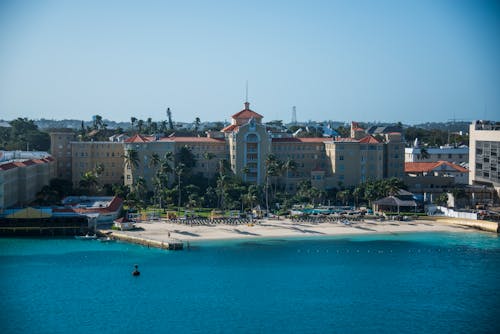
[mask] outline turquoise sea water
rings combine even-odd
[[[190,250],[170,252],[122,243],[103,243],[70,239],[0,239],[0,319],[1,333],[325,333],[497,333],[500,310],[500,240],[497,235],[482,233],[419,233],[395,235],[376,235],[299,240],[293,239],[211,242],[193,244]],[[141,272],[141,277],[133,277],[131,273],[136,262]]]

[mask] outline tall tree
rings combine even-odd
[[[194,124],[195,128],[195,132],[198,133],[200,125],[201,122],[199,117],[196,117],[195,120]]]
[[[127,149],[124,156],[124,161],[126,168],[131,170],[132,177],[133,175],[134,177],[134,171],[138,166],[140,161],[138,151],[137,151],[133,149]]]
[[[140,118],[137,122],[137,131],[140,135],[141,134],[143,133],[144,121],[141,119]]]
[[[175,168],[175,174],[177,175],[178,189],[178,211],[180,211],[181,203],[181,177],[184,172],[185,166],[183,163],[179,163]]]
[[[293,160],[289,158],[287,158],[287,159],[283,164],[282,166],[284,170],[285,174],[286,181],[285,184],[285,193],[286,195],[288,191],[288,187],[289,175],[290,171],[295,171],[297,167],[297,163]]]
[[[427,148],[423,147],[421,149],[420,147],[420,152],[419,159],[424,160],[429,159],[430,157],[430,155]]]
[[[137,118],[133,116],[131,118],[131,125],[133,131],[134,129],[136,121],[137,123]]]
[[[173,122],[172,119],[172,113],[170,109],[171,108],[167,108],[167,111],[166,111],[169,127],[170,130],[173,130],[174,128]]]
[[[205,152],[203,155],[204,160],[205,158],[206,164],[206,168],[207,186],[208,186],[210,181],[209,174],[209,163],[214,157],[215,159],[215,154],[214,154],[210,152]]]

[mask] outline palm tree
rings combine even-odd
[[[87,171],[82,177],[79,182],[79,186],[87,190],[89,194],[93,193],[95,188],[96,186],[97,188],[98,182],[97,177],[94,171]]]
[[[385,180],[384,179],[382,184],[383,184],[384,189],[383,189],[385,197],[386,196],[393,196],[397,194],[399,192],[400,188],[399,180],[395,178],[391,178],[391,179]]]
[[[102,128],[103,127],[103,123],[102,116],[98,115],[94,115],[93,118],[93,128],[94,130],[98,130]]]
[[[286,180],[285,185],[285,193],[286,195],[288,190],[289,172],[291,171],[295,171],[297,167],[297,165],[295,161],[289,158],[288,158],[282,165],[285,171],[285,176]]]
[[[170,109],[171,108],[167,108],[166,115],[167,113],[168,122],[170,131],[171,130],[175,129],[174,128],[173,122],[172,119],[172,113]]]
[[[133,178],[134,173],[134,169],[138,167],[140,161],[138,151],[137,151],[133,149],[127,149],[124,156],[124,162],[126,167],[131,170],[132,178]]]
[[[280,163],[276,156],[273,154],[269,154],[266,160],[266,210],[270,211],[269,210],[269,188],[270,178],[279,175],[280,167]]]
[[[350,190],[348,189],[347,189],[337,192],[337,196],[336,196],[338,200],[340,200],[343,205],[347,205],[349,202],[350,194]]]
[[[195,132],[198,133],[200,125],[200,121],[201,122],[199,117],[196,117],[195,120]]]
[[[245,180],[244,178],[245,182],[247,180],[247,176],[250,172],[250,167],[247,165],[245,165],[242,170],[242,172],[245,176]]]
[[[135,192],[137,196],[136,196],[139,200],[141,203],[145,204],[144,200],[143,200],[145,197],[147,189],[146,182],[145,178],[141,176],[136,179],[134,183]]]
[[[423,147],[420,150],[420,155],[419,157],[421,160],[425,160],[430,158],[430,154],[428,152],[427,148]]]
[[[144,122],[142,119],[139,119],[137,122],[137,129],[139,134],[141,134],[143,130]]]
[[[135,123],[137,120],[137,118],[132,116],[130,120],[131,120],[131,125],[133,131],[135,124]]]
[[[179,163],[175,168],[175,170],[174,171],[178,178],[178,210],[180,213],[181,199],[181,177],[184,171],[184,167],[185,167],[183,163]]]
[[[158,153],[154,152],[153,154],[152,152],[149,162],[149,167],[154,168],[158,167],[161,163],[161,159]]]
[[[206,161],[206,168],[207,186],[208,186],[210,178],[209,177],[209,161],[215,158],[215,154],[214,154],[210,152],[206,152],[203,155],[203,157]]]

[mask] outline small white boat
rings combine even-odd
[[[93,240],[97,239],[97,236],[95,234],[93,235],[86,234],[85,236],[75,236],[75,239],[84,240]]]

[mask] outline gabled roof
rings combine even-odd
[[[430,172],[437,169],[442,166],[446,166],[457,171],[458,172],[465,173],[469,172],[469,170],[461,166],[452,163],[447,161],[439,161],[435,162],[405,162],[405,173],[417,173]]]
[[[139,143],[148,142],[151,140],[147,137],[143,136],[139,134],[137,134],[123,141],[126,143]]]
[[[249,102],[245,102],[245,109],[244,109],[237,113],[233,115],[232,116],[233,119],[242,118],[247,119],[252,118],[261,119],[264,117],[263,116],[253,111],[249,108],[250,103]]]
[[[232,125],[229,125],[225,127],[220,131],[222,132],[231,132],[236,130],[239,126],[235,124],[230,124]]]
[[[360,143],[371,144],[375,144],[380,143],[376,138],[370,135],[369,135],[359,140]]]
[[[248,119],[254,117],[252,118],[260,119],[258,118],[262,119],[263,117],[263,116],[249,109],[245,109],[233,115],[232,118],[243,118]]]

